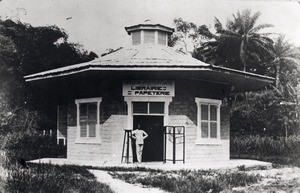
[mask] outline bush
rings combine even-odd
[[[256,159],[266,161],[270,161],[279,164],[299,164],[300,156],[300,136],[291,136],[287,138],[281,137],[274,139],[270,137],[250,136],[245,137],[231,137],[230,143],[231,158],[241,158]]]
[[[46,164],[30,164],[28,169],[22,169],[14,165],[11,166],[8,170],[8,176],[7,180],[6,189],[9,192],[36,192],[51,193],[55,192],[59,193],[62,192],[66,193],[70,192],[76,192],[85,193],[87,192],[92,193],[96,192],[101,193],[112,193],[112,191],[107,185],[97,182],[95,176],[89,172],[85,168],[77,166],[62,166]]]
[[[66,147],[61,146],[56,144],[56,139],[49,136],[43,136],[36,133],[13,133],[6,136],[6,143],[4,147],[3,148],[6,152],[7,156],[10,161],[17,161],[21,159],[28,160],[36,159],[46,157],[55,157],[66,154]]]
[[[0,110],[8,111],[5,114],[11,115],[7,118],[3,118],[3,116],[0,116],[0,151],[5,153],[7,159],[4,161],[15,162],[21,159],[28,160],[36,159],[44,157],[55,157],[66,154],[66,147],[60,146],[56,144],[56,138],[49,135],[43,136],[41,130],[41,128],[49,129],[55,127],[55,123],[53,127],[53,121],[44,114],[36,111],[29,110],[24,107],[21,107],[14,111],[5,109],[5,105],[0,103]],[[5,160],[0,159],[1,163]]]

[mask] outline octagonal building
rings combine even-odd
[[[147,22],[124,28],[131,37],[132,46],[121,48],[116,51],[91,61],[50,70],[30,75],[24,77],[26,81],[52,93],[55,97],[44,99],[53,101],[53,109],[57,109],[57,141],[67,145],[67,159],[112,162],[121,162],[125,156],[127,163],[136,161],[133,141],[125,136],[125,130],[129,133],[139,125],[149,136],[145,141],[142,162],[184,161],[186,163],[194,163],[214,161],[228,161],[230,157],[229,147],[230,141],[230,109],[227,98],[231,92],[240,92],[257,90],[273,82],[273,78],[260,75],[207,64],[191,57],[168,46],[168,37],[173,33],[175,29],[156,23]]]

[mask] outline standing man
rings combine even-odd
[[[140,125],[138,125],[137,129],[132,132],[132,136],[136,141],[136,150],[137,158],[139,165],[142,161],[142,154],[144,142],[144,139],[148,137],[148,134],[144,131],[140,129]]]

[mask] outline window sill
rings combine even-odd
[[[195,143],[197,145],[215,145],[220,146],[222,145],[222,141],[219,139],[197,139]]]
[[[78,138],[75,140],[75,144],[101,144],[101,142],[100,138],[93,138],[95,139],[87,138]]]

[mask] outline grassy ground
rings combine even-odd
[[[258,174],[248,174],[243,171],[215,171],[211,170],[207,171],[193,171],[189,170],[173,171],[146,171],[132,171],[128,172],[120,171],[110,171],[110,173],[113,177],[121,179],[129,183],[138,183],[147,186],[153,187],[157,187],[169,192],[180,193],[185,193],[206,192],[215,193],[223,191],[231,190],[235,187],[242,187],[259,182],[261,180],[261,176]]]
[[[182,193],[211,193],[215,192],[230,193],[268,193],[283,192],[300,193],[300,168],[296,167],[291,167],[275,165],[278,168],[266,168],[264,167],[248,168],[241,166],[232,170],[221,170],[215,171],[211,170],[207,171],[189,171],[185,170],[179,171],[170,171],[148,170],[144,168],[133,168],[129,171],[125,171],[121,168],[108,168],[109,173],[114,177],[125,181],[129,183],[138,184],[149,187],[157,187],[169,192]]]
[[[80,193],[113,193],[109,186],[98,182],[93,174],[92,174],[85,168],[77,166],[61,166],[46,164],[29,164],[29,169],[26,169],[15,166],[11,166],[8,169],[8,176],[6,180],[6,187],[5,187],[8,192],[18,192],[22,193],[33,192],[54,193],[52,192],[60,193],[64,192],[65,193],[73,192]]]
[[[209,193],[219,192],[226,193],[254,193],[259,192],[263,193],[284,192],[300,192],[300,168],[294,167],[288,167],[280,165],[272,165],[277,168],[268,169],[264,167],[248,168],[241,166],[231,170],[197,170],[165,171],[150,169],[139,167],[126,168],[122,167],[109,167],[93,168],[107,171],[114,177],[133,184],[140,184],[149,187],[157,187],[169,192],[182,193],[194,193],[198,192]],[[112,193],[112,191],[107,185],[97,182],[93,174],[88,171],[92,167],[66,166],[59,166],[47,164],[29,164],[29,169],[23,169],[16,167],[11,167],[6,182],[6,188],[7,192],[41,192],[45,193],[60,192],[79,192],[86,193],[95,192]]]

